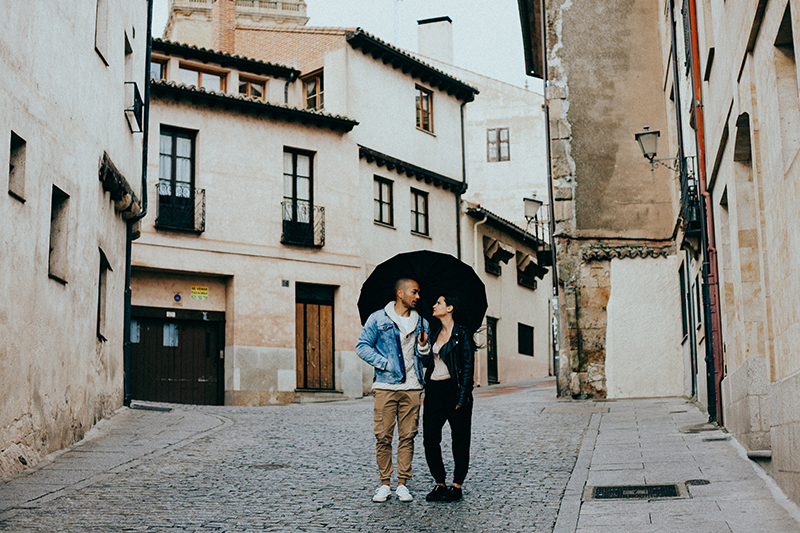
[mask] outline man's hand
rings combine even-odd
[[[428,335],[424,330],[420,329],[417,340],[419,345],[422,347],[426,346],[428,341]]]

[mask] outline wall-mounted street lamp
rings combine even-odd
[[[535,193],[530,197],[523,198],[524,208],[524,216],[527,222],[525,230],[527,231],[533,221],[534,223],[534,234],[536,238],[536,246],[538,251],[539,239],[539,231],[538,212],[544,203],[544,202],[535,198]]]
[[[659,166],[664,166],[680,174],[681,170],[677,157],[673,158],[668,158],[656,159],[658,139],[660,135],[660,131],[650,131],[648,126],[644,126],[644,131],[639,133],[635,134],[635,138],[639,144],[644,157],[649,160],[651,168],[651,172],[654,182],[654,169]]]

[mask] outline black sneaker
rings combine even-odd
[[[454,486],[449,487],[441,497],[441,501],[447,502],[451,502],[459,500],[462,498],[462,489]]]
[[[426,499],[427,502],[441,501],[448,490],[445,486],[439,485],[437,484],[431,492],[427,494]]]

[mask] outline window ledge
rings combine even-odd
[[[382,222],[375,220],[373,221],[374,225],[382,227],[389,229],[396,230],[396,229],[397,228],[392,225]]]
[[[432,136],[432,137],[436,137],[435,133],[434,133],[431,131],[426,130],[417,126],[416,128],[417,130],[425,133]]]
[[[411,230],[411,232],[410,233],[415,236],[423,238],[430,240],[432,240],[431,236],[427,234],[422,233]]]

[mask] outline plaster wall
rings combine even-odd
[[[109,193],[104,193],[98,174],[104,150],[136,192],[140,187],[141,135],[131,133],[125,117],[125,81],[143,82],[145,69],[146,2],[108,1],[107,45],[102,58],[95,50],[96,3],[56,3],[36,1],[4,6],[0,29],[0,64],[5,72],[0,80],[0,98],[5,103],[0,118],[0,188],[14,191],[18,197],[3,193],[0,197],[0,215],[5,229],[0,236],[0,325],[0,478],[35,465],[43,456],[81,439],[97,420],[122,405],[123,384],[122,363],[126,223],[116,212]],[[62,282],[49,278],[52,194],[54,186],[70,196],[66,204]],[[11,132],[25,140],[24,180],[12,186],[9,182]],[[104,342],[97,335],[100,248],[112,267],[106,279]],[[124,49],[125,35],[133,50],[127,56]]]
[[[542,279],[537,281],[537,289],[530,289],[517,284],[516,258],[511,258],[507,264],[501,264],[501,274],[497,276],[486,272],[483,251],[483,237],[488,236],[510,246],[515,250],[537,257],[529,243],[524,243],[508,233],[485,224],[475,224],[479,221],[465,214],[462,218],[462,231],[464,247],[463,261],[472,266],[486,286],[488,307],[486,315],[497,319],[497,340],[498,382],[505,383],[541,378],[551,375],[552,358],[549,299],[552,289],[552,280],[550,272]],[[479,331],[478,342],[480,346],[476,359],[476,386],[488,386],[488,369],[485,331]],[[519,354],[518,329],[519,322],[534,328],[534,356]],[[477,235],[477,261],[474,253]]]
[[[679,345],[674,341],[681,336],[681,317],[679,285],[675,278],[679,263],[677,256],[670,256],[666,258],[630,259],[611,259],[611,290],[608,304],[606,362],[606,378],[609,398],[680,396],[683,391],[683,355]]]

